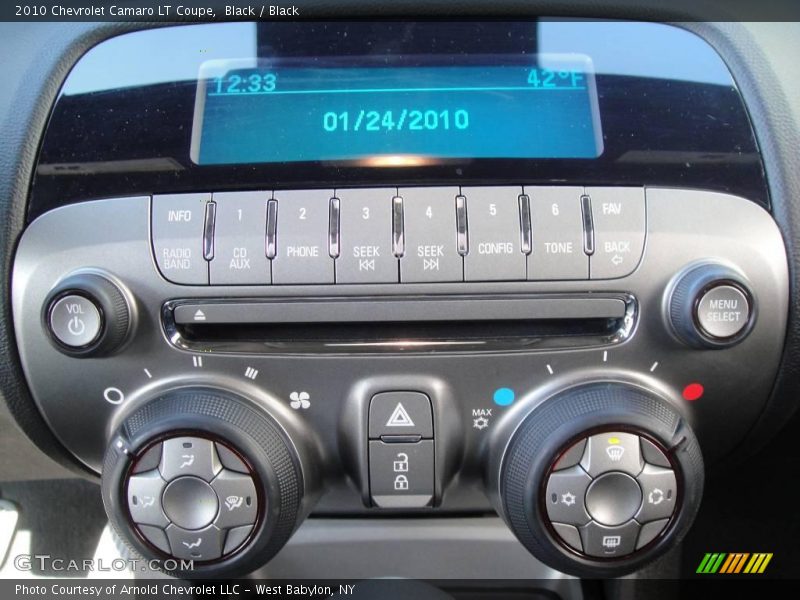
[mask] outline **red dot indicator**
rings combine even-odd
[[[699,383],[689,383],[683,390],[682,395],[685,400],[690,401],[695,401],[702,397],[704,393],[704,387]]]

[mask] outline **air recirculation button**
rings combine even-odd
[[[658,536],[668,523],[676,504],[676,477],[665,454],[652,442],[635,434],[611,431],[590,436],[581,440],[566,450],[547,479],[546,492],[546,510],[551,526],[561,541],[574,550],[593,557],[608,558],[627,555],[645,546]]]
[[[131,520],[142,537],[163,552],[180,559],[203,561],[218,560],[236,551],[248,537],[259,517],[259,499],[252,475],[245,464],[232,449],[221,443],[198,437],[175,437],[156,444],[146,451],[134,465],[127,486],[127,502]]]

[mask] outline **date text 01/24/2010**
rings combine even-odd
[[[451,110],[419,109],[387,110],[383,111],[362,109],[358,111],[345,111],[341,112],[329,111],[324,113],[322,121],[323,130],[328,133],[339,132],[357,132],[362,131],[371,132],[410,131],[465,130],[469,128],[470,120],[468,111],[464,109]]]

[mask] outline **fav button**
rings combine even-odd
[[[80,348],[91,345],[99,336],[102,330],[102,317],[100,311],[93,301],[83,296],[73,294],[61,298],[52,305],[49,314],[49,328],[55,338],[69,348]]]
[[[645,201],[643,188],[607,187],[609,188],[587,188],[586,193],[590,198],[594,235],[594,252],[590,258],[590,279],[607,279],[627,276],[635,269],[641,258],[644,247],[646,222],[645,215]]]

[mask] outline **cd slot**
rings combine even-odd
[[[636,305],[631,297],[623,295],[609,296],[465,297],[346,298],[227,301],[174,301],[166,304],[163,313],[166,334],[173,344],[185,350],[230,353],[330,353],[503,351],[587,347],[617,343],[625,339],[632,329]]]

